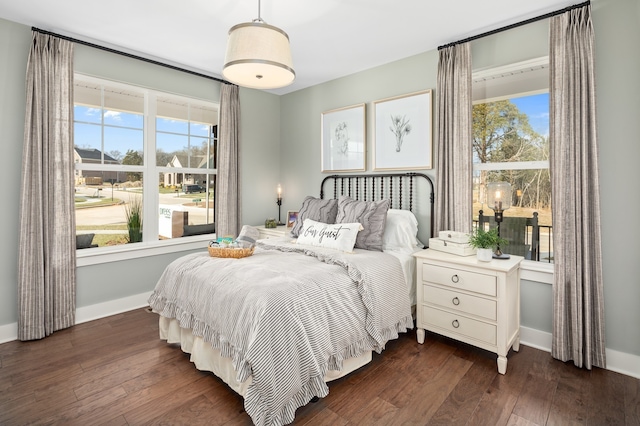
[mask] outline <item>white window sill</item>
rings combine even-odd
[[[172,239],[121,245],[110,247],[104,247],[76,250],[76,267],[81,267],[118,261],[127,260],[191,250],[204,249],[208,246],[208,241],[216,238],[214,234],[199,235]]]
[[[208,234],[167,240],[161,240],[145,243],[128,244],[110,247],[104,247],[80,250],[76,250],[76,266],[80,267],[159,255],[206,248],[208,241],[216,238],[214,234]],[[554,264],[524,260],[521,264],[521,279],[548,284],[552,285],[553,281]]]
[[[520,279],[543,283],[551,285],[553,284],[554,264],[527,260],[523,260],[520,269]]]

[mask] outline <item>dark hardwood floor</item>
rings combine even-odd
[[[640,380],[597,368],[589,372],[552,359],[548,353],[522,345],[518,353],[510,353],[507,375],[497,375],[495,355],[430,333],[424,346],[416,343],[414,330],[391,342],[382,355],[375,354],[372,362],[359,370],[330,384],[330,395],[297,410],[296,425],[507,425],[640,425]],[[156,315],[141,309],[76,326],[36,342],[11,342],[0,345],[0,425],[54,424],[59,425],[251,425],[250,419],[243,409],[243,400],[212,374],[197,371],[180,348],[159,340]]]

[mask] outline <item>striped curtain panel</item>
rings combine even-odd
[[[220,113],[217,174],[216,179],[215,210],[216,235],[219,237],[230,236],[236,237],[239,233],[240,223],[239,163],[239,137],[240,115],[239,87],[235,85],[221,84]]]
[[[73,43],[52,36],[33,32],[33,38],[27,66],[26,79],[26,104],[20,212],[20,232],[18,260],[18,340],[39,339],[75,324],[76,285],[74,183],[73,138]]]
[[[593,366],[605,368],[605,338],[599,190],[594,64],[594,38],[590,4],[551,18],[550,29],[550,163],[552,182],[552,196],[554,263],[552,356],[562,361],[572,360],[576,366],[589,369]]]
[[[451,230],[470,233],[472,220],[472,111],[471,52],[469,43],[464,43],[440,49],[437,79],[437,140],[435,148],[436,175],[435,218],[435,234],[442,230]]]

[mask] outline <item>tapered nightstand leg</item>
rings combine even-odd
[[[423,344],[425,339],[425,330],[420,328],[418,328],[416,332],[417,336],[417,339],[418,343]]]
[[[498,355],[497,362],[498,372],[503,375],[506,374],[507,366],[507,360],[506,356],[502,356]]]

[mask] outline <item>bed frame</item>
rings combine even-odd
[[[426,180],[429,184],[430,220],[430,237],[434,237],[434,185],[430,177],[422,173],[408,173],[376,174],[338,175],[336,174],[327,176],[322,180],[320,191],[320,198],[325,199],[325,184],[333,180],[333,198],[345,195],[358,200],[371,201],[390,199],[390,208],[394,208],[414,211],[414,205],[420,200],[418,192],[422,181]]]

